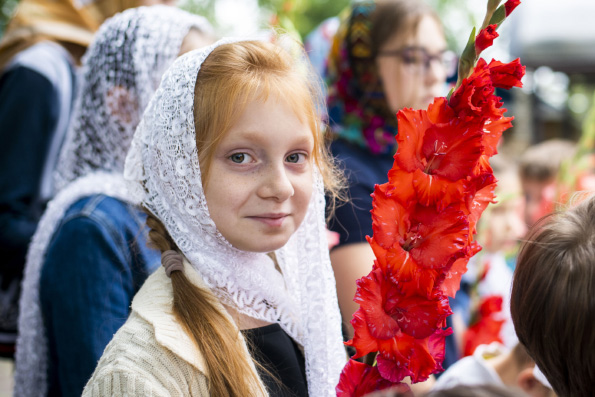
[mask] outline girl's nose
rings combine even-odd
[[[273,199],[280,202],[284,201],[294,195],[294,188],[287,171],[283,165],[278,166],[270,166],[268,172],[263,172],[261,184],[258,190],[258,193],[261,198],[268,199]]]

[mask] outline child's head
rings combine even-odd
[[[80,84],[76,97],[71,124],[61,152],[55,175],[57,191],[73,180],[94,171],[122,173],[127,151],[135,130],[152,95],[156,90],[165,71],[181,53],[213,42],[210,33],[212,28],[204,18],[172,7],[154,6],[129,9],[110,18],[101,26],[83,59]]]
[[[519,173],[521,180],[522,187],[525,198],[525,221],[529,227],[532,225],[540,218],[548,212],[552,210],[551,206],[551,202],[554,198],[555,182],[562,164],[566,160],[571,159],[576,150],[576,146],[574,142],[568,140],[558,139],[551,139],[529,147],[521,156],[519,163]]]
[[[401,0],[379,0],[372,16],[371,40],[373,53],[389,107],[395,113],[404,107],[425,108],[435,97],[443,94],[445,80],[452,71],[445,68],[443,53],[446,51],[447,45],[441,21],[432,8],[423,1]],[[454,67],[454,56],[449,59]]]
[[[595,315],[595,196],[591,196],[565,212],[553,214],[536,225],[520,252],[514,276],[511,300],[511,312],[517,335],[559,396],[586,396],[595,394],[595,354],[595,333],[592,328]]]
[[[427,107],[435,97],[444,94],[446,80],[450,71],[454,71],[455,57],[449,52],[441,23],[432,8],[422,0],[379,0],[353,2],[343,17],[334,39],[329,56],[326,76],[328,88],[328,98],[327,102],[330,129],[341,138],[369,149],[374,153],[389,152],[395,142],[394,138],[397,128],[396,114],[401,108],[410,107],[420,109]]]
[[[207,58],[201,67],[195,88],[194,109],[197,147],[203,185],[211,217],[224,237],[237,248],[252,251],[271,251],[282,247],[304,218],[312,192],[314,166],[321,171],[323,180],[331,195],[336,195],[338,188],[336,174],[324,144],[317,109],[320,97],[316,80],[308,78],[307,69],[296,67],[294,59],[286,50],[267,42],[248,41],[218,46]],[[262,239],[258,233],[264,231],[269,239]]]
[[[514,248],[518,242],[526,233],[526,227],[522,218],[523,204],[524,204],[521,190],[521,186],[516,167],[507,158],[497,158],[496,155],[491,163],[498,182],[495,192],[496,196],[496,203],[489,206],[484,213],[478,224],[478,239],[486,252],[490,252],[507,251]]]

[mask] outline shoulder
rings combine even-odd
[[[497,383],[501,383],[499,379],[495,378],[492,373],[487,367],[484,360],[472,355],[461,359],[447,369],[438,379],[433,388],[436,389],[442,389],[451,387],[462,384],[477,384],[488,383],[492,384]]]
[[[60,86],[71,81],[71,77],[74,72],[75,67],[72,58],[64,48],[57,44],[49,41],[42,41],[17,54],[5,69],[6,72],[16,68],[26,68],[32,70],[41,75],[51,82],[56,86]]]
[[[205,376],[188,363],[157,342],[153,326],[133,311],[125,324],[120,328],[106,348],[91,378],[87,384],[83,393],[84,396],[92,396],[111,395],[118,392],[125,395],[162,396],[209,395]]]
[[[70,222],[76,222],[85,219],[111,230],[124,230],[131,229],[138,230],[144,223],[146,217],[139,208],[119,199],[101,194],[94,194],[80,199],[73,203],[67,210],[63,219],[62,224]]]

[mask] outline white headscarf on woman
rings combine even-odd
[[[341,333],[341,320],[337,301],[334,276],[330,265],[325,226],[325,201],[321,173],[316,169],[312,196],[305,219],[286,245],[275,252],[280,272],[267,254],[242,251],[233,247],[219,232],[210,216],[201,180],[201,172],[198,156],[193,108],[196,79],[202,63],[217,46],[240,40],[224,39],[209,47],[191,52],[179,58],[164,76],[161,84],[151,101],[136,132],[126,162],[124,177],[132,182],[133,195],[162,222],[177,246],[221,302],[250,317],[278,324],[304,349],[308,388],[310,396],[334,396],[340,373],[346,359]]]
[[[78,90],[73,117],[61,154],[55,180],[61,190],[49,204],[39,224],[28,251],[20,305],[19,332],[17,343],[15,381],[15,396],[38,396],[47,394],[48,349],[39,298],[39,280],[47,249],[57,227],[69,207],[81,198],[96,194],[104,194],[132,204],[139,204],[129,195],[122,175],[126,153],[139,120],[166,69],[178,55],[184,39],[191,28],[210,35],[212,28],[204,18],[171,7],[154,6],[130,9],[107,20],[101,27],[83,59],[81,86]]]

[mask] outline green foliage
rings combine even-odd
[[[285,17],[289,19],[301,37],[304,37],[320,24],[324,20],[330,17],[337,16],[343,9],[349,5],[350,0],[258,0],[261,8],[272,14],[276,14],[280,19]]]
[[[1,37],[12,15],[14,9],[19,0],[3,0],[0,6],[0,37]]]
[[[179,3],[180,8],[192,13],[203,16],[213,24],[213,26],[217,27],[217,24],[215,20],[215,6],[216,0],[181,0]]]

